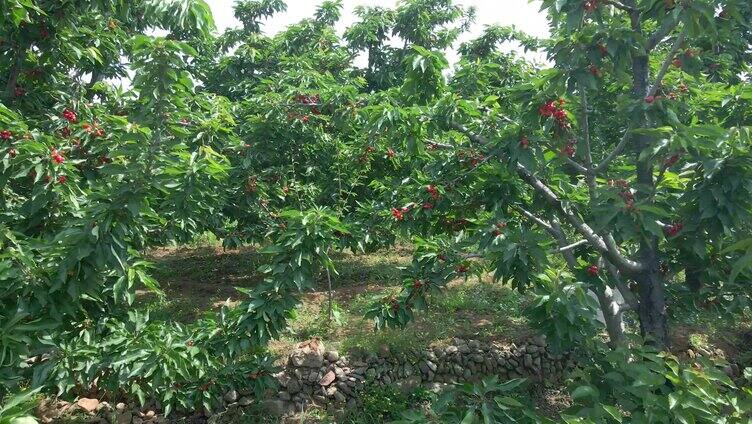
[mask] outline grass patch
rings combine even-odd
[[[363,318],[370,305],[387,295],[399,291],[401,286],[400,267],[410,264],[412,251],[400,245],[393,249],[368,254],[336,253],[333,257],[338,274],[332,278],[335,319],[328,320],[328,298],[326,277],[322,276],[314,290],[305,294],[287,333],[281,339],[270,343],[271,352],[283,355],[295,344],[314,337],[321,339],[328,347],[346,352],[356,349],[376,350],[383,345],[388,345],[394,353],[407,353],[414,349],[421,349],[433,343],[442,343],[456,336],[488,340],[517,339],[529,333],[522,311],[527,298],[498,283],[492,283],[489,278],[453,281],[443,294],[432,298],[428,310],[417,314],[416,321],[404,329],[390,329],[375,333],[372,322]],[[177,247],[156,249],[148,254],[155,264],[154,275],[163,287],[165,295],[163,300],[148,292],[139,292],[139,306],[151,310],[153,319],[173,320],[186,323],[194,320],[207,310],[218,309],[227,300],[232,304],[240,301],[243,295],[233,287],[251,287],[262,281],[257,269],[264,258],[252,248],[225,250],[217,246],[203,244],[198,247]]]

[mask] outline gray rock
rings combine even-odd
[[[285,401],[289,401],[291,400],[291,396],[289,392],[285,391],[281,391],[279,392],[278,393],[278,398]]]
[[[426,364],[431,371],[436,372],[437,368],[437,365],[431,361],[426,361]]]
[[[379,357],[382,358],[386,358],[390,356],[390,348],[388,345],[384,344],[379,347]]]
[[[239,405],[244,407],[249,405],[254,402],[253,401],[252,398],[248,397],[243,397],[239,399],[238,403]]]
[[[262,407],[264,411],[274,416],[281,416],[285,414],[288,408],[286,402],[282,400],[278,399],[270,399],[262,402]]]
[[[538,336],[537,336],[532,339],[532,343],[540,347],[546,348],[547,344],[546,337],[545,335],[540,335]]]
[[[445,350],[446,354],[449,355],[455,354],[459,352],[459,350],[457,346],[448,346]]]
[[[289,364],[295,367],[318,368],[323,364],[323,346],[319,343],[315,344],[308,344],[293,350],[289,357]]]
[[[347,400],[345,395],[338,391],[333,394],[335,401],[340,402],[338,403],[343,403]]]
[[[330,371],[322,377],[319,381],[319,385],[324,386],[328,386],[333,382],[335,381],[336,377],[336,376],[335,372],[331,371]]]
[[[525,354],[523,362],[525,367],[530,368],[534,367],[533,366],[533,359],[531,355],[529,354]]]
[[[232,403],[237,401],[239,397],[237,391],[233,389],[234,390],[229,390],[223,397],[224,401],[228,403]]]
[[[339,361],[340,357],[339,353],[336,351],[329,351],[327,352],[326,353],[326,358],[331,362],[335,362]]]
[[[295,379],[289,379],[287,385],[287,391],[292,394],[294,394],[298,393],[302,390],[302,386],[299,380]]]
[[[131,412],[127,411],[119,413],[116,416],[116,423],[119,424],[131,424],[132,422],[132,417],[133,419]]]

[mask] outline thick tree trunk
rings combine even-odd
[[[686,265],[684,270],[685,274],[685,283],[689,290],[693,293],[698,293],[702,287],[703,284],[701,276],[701,270],[695,266],[691,265]]]
[[[11,99],[14,95],[15,90],[23,62],[25,51],[22,47],[17,47],[14,52],[13,61],[11,68],[9,72],[4,93],[4,98]]]
[[[640,242],[640,256],[645,269],[631,277],[637,282],[640,301],[638,312],[642,334],[648,343],[660,348],[668,347],[668,328],[664,282],[659,267],[658,237],[646,235]],[[655,183],[653,175],[654,169],[654,163],[648,154],[646,158],[641,158],[643,151],[651,149],[654,141],[651,137],[644,135],[638,135],[633,138],[634,146],[634,154],[637,160],[636,172],[637,184],[637,200],[650,202]],[[647,94],[649,90],[649,55],[637,53],[632,56],[633,76],[633,89],[636,99],[642,100]],[[646,114],[640,114],[636,117],[637,123],[636,128],[650,128],[650,122]],[[633,29],[639,31],[639,17],[633,17]]]
[[[647,270],[634,277],[637,282],[639,287],[639,296],[640,300],[638,312],[640,323],[641,332],[647,343],[659,348],[664,348],[669,345],[668,326],[665,292],[665,284],[656,260],[654,252],[644,252],[643,260],[647,267]]]

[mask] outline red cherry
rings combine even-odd
[[[574,143],[570,141],[562,148],[562,153],[570,158],[575,156],[576,151],[576,147]]]
[[[308,115],[304,115],[301,119],[301,120],[303,123],[307,123],[309,121],[309,117]]]
[[[75,123],[77,120],[77,116],[75,112],[69,109],[65,109],[62,115],[64,119],[71,123]]]
[[[58,183],[61,184],[65,184],[67,181],[67,176],[65,175],[60,175],[57,180]]]
[[[396,208],[392,208],[391,211],[391,213],[394,219],[398,221],[402,221],[404,218],[404,211],[401,210]]]
[[[530,145],[529,138],[528,140],[527,136],[522,136],[519,143],[520,148],[525,149],[529,148],[529,143]]]
[[[595,277],[593,276],[597,276],[599,272],[599,268],[597,265],[593,264],[592,264],[588,266],[586,270],[589,275]]]
[[[679,160],[681,156],[682,155],[676,154],[675,154],[667,158],[664,162],[664,168],[668,168],[676,164]]]
[[[2,130],[4,131],[0,131],[0,139],[7,140],[9,140],[12,136],[12,135],[11,131],[7,130]]]
[[[589,68],[590,73],[596,77],[600,78],[602,76],[602,72],[601,71],[598,67],[594,65],[590,65]]]
[[[655,101],[655,96],[651,95],[648,96],[644,98],[646,99],[644,99],[646,103],[651,104]]]
[[[62,137],[66,138],[70,136],[71,134],[71,129],[68,127],[63,127],[60,132]]]
[[[14,90],[14,96],[17,97],[21,97],[25,96],[26,92],[27,91],[23,88],[19,86],[16,86]]]
[[[418,279],[416,279],[413,284],[413,288],[417,290],[418,289],[420,289],[423,285],[422,281]]]
[[[608,55],[608,51],[606,46],[604,44],[600,43],[597,46],[601,56],[606,56]]]
[[[429,210],[434,208],[433,204],[427,202],[425,203],[422,206],[424,210]]]
[[[672,62],[673,66],[677,67],[678,68],[682,68],[683,64],[682,60],[678,57],[675,57]]]

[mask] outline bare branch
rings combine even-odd
[[[621,154],[624,149],[629,141],[632,129],[631,124],[626,130],[622,138],[615,148],[596,166],[592,170],[593,175],[597,175],[605,171],[609,165],[617,156]]]
[[[631,290],[624,281],[621,275],[616,267],[609,261],[605,260],[606,267],[613,280],[623,297],[628,306],[633,310],[638,310],[639,306],[639,301]]]
[[[584,158],[586,171],[585,175],[590,193],[592,199],[595,195],[596,185],[595,175],[592,171],[593,163],[590,139],[589,122],[588,108],[587,93],[585,88],[581,86],[580,91],[582,111],[582,124],[584,151],[585,149]]]
[[[620,254],[617,249],[615,250],[610,249],[605,242],[589,225],[579,218],[577,214],[570,211],[552,190],[539,179],[529,170],[525,166],[518,162],[516,165],[516,170],[519,177],[546,199],[556,210],[560,214],[596,249],[613,261],[622,269],[628,270],[630,272],[638,272],[644,269],[643,264],[629,259]],[[452,121],[450,124],[452,128],[463,133],[474,142],[481,144],[490,144],[486,139],[471,132],[459,123]]]
[[[517,174],[549,202],[592,246],[617,264],[620,268],[628,270],[630,272],[638,272],[644,269],[643,264],[629,259],[620,254],[617,249],[610,249],[604,240],[586,223],[581,219],[576,214],[569,210],[553,191],[521,164],[517,163]]]
[[[530,220],[534,222],[551,233],[554,231],[550,223],[547,222],[541,218],[534,215],[534,214],[520,206],[516,205],[511,206],[524,216]]]
[[[686,36],[686,28],[677,38],[674,43],[671,49],[667,55],[662,65],[654,83],[652,87],[648,92],[648,96],[655,96],[659,88],[666,73],[682,43],[683,43]]]
[[[556,251],[560,253],[575,249],[576,248],[589,243],[587,239],[583,239],[576,242],[563,246],[556,250]]]
[[[579,173],[583,175],[587,175],[590,173],[587,167],[584,166],[565,155],[563,157],[566,163],[575,168]]]
[[[616,8],[630,13],[636,10],[632,7],[615,0],[603,0],[603,3],[610,5]]]
[[[681,21],[680,18],[682,14],[677,14],[676,16],[664,21],[663,22],[660,28],[657,29],[650,37],[646,45],[646,51],[649,52],[653,50],[657,45],[661,43],[666,36],[674,30]]]

